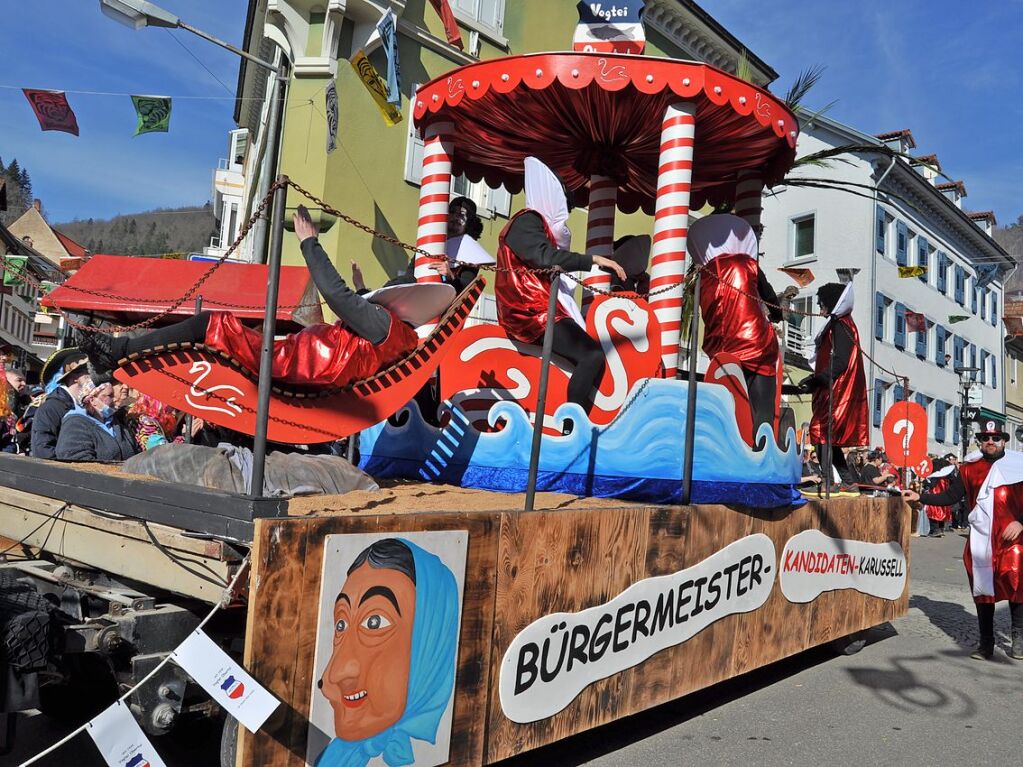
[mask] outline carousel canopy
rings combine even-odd
[[[118,320],[133,320],[166,311],[173,302],[196,284],[210,269],[212,263],[152,258],[105,255],[96,255],[89,259],[82,268],[42,300],[44,306],[57,306],[68,311],[97,314]],[[263,264],[225,263],[216,270],[197,293],[203,297],[203,308],[213,311],[229,311],[244,319],[263,320],[269,267]],[[300,326],[323,320],[315,288],[305,267],[281,266],[277,321]],[[164,325],[195,313],[194,300],[189,300],[180,305],[164,321]]]
[[[589,53],[545,53],[504,58],[467,65],[431,81],[417,91],[413,114],[421,134],[434,121],[453,122],[453,170],[476,182],[483,179],[492,187],[502,184],[514,193],[523,187],[523,159],[535,155],[556,170],[575,193],[578,205],[587,205],[589,178],[596,173],[619,181],[618,207],[624,211],[654,212],[662,118],[668,105],[686,100],[697,104],[691,208],[734,201],[737,174],[743,170],[761,170],[768,185],[780,181],[793,162],[799,126],[793,114],[773,94],[706,64],[651,57]]]

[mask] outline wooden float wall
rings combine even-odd
[[[300,767],[304,761],[324,538],[332,534],[467,529],[469,537],[449,765],[474,766],[498,761],[677,698],[831,640],[898,618],[908,609],[908,584],[899,600],[889,601],[848,590],[824,593],[808,604],[792,604],[782,595],[777,577],[768,601],[755,612],[726,616],[682,644],[662,650],[641,664],[587,686],[564,710],[545,720],[519,725],[502,715],[497,680],[502,659],[511,640],[535,619],[554,612],[575,612],[609,601],[637,581],[692,567],[739,538],[761,532],[772,538],[779,558],[788,539],[804,530],[816,529],[831,537],[878,543],[898,541],[909,556],[909,515],[900,499],[863,499],[813,502],[799,509],[739,512],[722,506],[628,508],[545,512],[428,513],[403,515],[267,519],[257,521],[245,655],[247,668],[286,704],[258,735],[242,734],[238,764],[243,767]]]

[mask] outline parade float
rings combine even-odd
[[[444,256],[444,221],[453,173],[519,190],[524,157],[541,156],[588,205],[587,250],[610,254],[615,209],[653,214],[649,297],[609,294],[606,274],[587,274],[586,322],[609,356],[608,370],[591,415],[565,402],[564,364],[553,360],[544,402],[542,350],[511,342],[497,326],[464,324],[482,285],[475,283],[424,331],[420,348],[387,370],[338,392],[271,390],[261,415],[256,376],[201,346],[153,350],[123,363],[116,376],[187,412],[235,429],[305,444],[361,432],[362,465],[371,475],[419,479],[386,492],[291,498],[255,498],[0,455],[4,535],[74,563],[64,574],[38,564],[32,577],[71,588],[90,567],[150,587],[170,603],[176,594],[213,605],[248,551],[244,631],[222,634],[224,646],[244,635],[244,669],[283,704],[257,732],[240,731],[237,765],[480,765],[493,763],[681,697],[826,642],[862,647],[859,632],[905,614],[908,602],[908,517],[898,499],[825,499],[793,504],[800,461],[792,430],[779,420],[753,434],[740,380],[724,358],[697,377],[694,333],[686,370],[679,370],[689,211],[724,203],[756,222],[763,185],[779,180],[792,162],[798,129],[794,116],[770,93],[703,63],[579,51],[517,56],[463,66],[419,88],[413,109],[425,146],[416,272],[424,280],[428,262]],[[444,404],[436,427],[408,400],[438,368]],[[154,609],[139,597],[89,619],[116,633],[130,613]],[[138,694],[138,708],[145,716],[181,700]],[[46,518],[63,514],[59,550],[44,538]],[[134,648],[129,633],[94,644],[95,652]],[[167,550],[190,564],[184,569],[160,564]],[[533,500],[534,489],[571,493]],[[279,236],[284,206],[277,204],[275,229]],[[108,556],[116,543],[127,555]]]

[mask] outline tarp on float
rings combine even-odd
[[[92,313],[121,321],[141,318],[164,312],[214,267],[215,263],[113,255],[94,255],[77,272],[43,299],[42,305],[80,313]],[[263,319],[269,268],[264,264],[226,262],[214,270],[195,295],[202,295],[202,308],[214,311],[229,311],[243,319]],[[277,321],[306,325],[322,321],[322,314],[315,289],[305,266],[282,266]],[[193,297],[174,309],[163,324],[176,321],[195,312],[195,303]]]

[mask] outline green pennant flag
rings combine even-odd
[[[948,315],[948,323],[953,324],[969,319],[969,315]]]
[[[26,267],[28,259],[24,256],[16,256],[8,255],[3,258],[3,280],[2,282],[4,286],[19,286],[23,284],[23,280],[22,275]]]
[[[134,136],[152,132],[168,132],[171,112],[171,98],[156,96],[133,96],[131,98],[137,114],[138,122]]]

